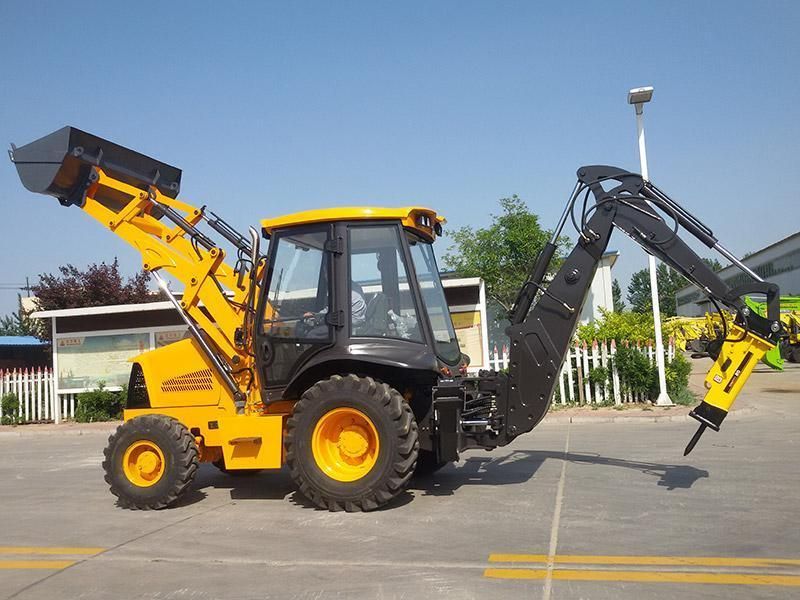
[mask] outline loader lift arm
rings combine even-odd
[[[588,166],[578,169],[578,180],[551,240],[544,248],[510,313],[510,363],[506,392],[497,399],[504,418],[498,441],[502,444],[531,429],[541,420],[549,407],[560,368],[572,339],[597,266],[614,229],[619,229],[639,244],[645,251],[654,255],[699,287],[718,307],[721,303],[737,312],[736,321],[720,342],[716,360],[706,379],[707,393],[702,403],[689,414],[702,424],[685,451],[690,452],[706,427],[718,430],[736,396],[755,365],[767,350],[777,344],[783,332],[779,317],[779,291],[776,285],[763,281],[721,245],[710,229],[654,185],[637,174],[610,166]],[[681,227],[707,247],[720,253],[752,278],[752,283],[732,288],[720,279],[678,235]],[[560,236],[568,218],[575,226],[580,239],[550,282],[543,281]],[[751,293],[763,293],[767,299],[766,319],[749,310],[741,296]],[[583,207],[579,220],[573,211],[581,194]]]
[[[143,268],[151,274],[175,306],[202,350],[217,370],[238,412],[250,412],[260,401],[260,385],[253,346],[253,322],[259,277],[265,265],[259,250],[259,234],[251,228],[249,241],[214,214],[176,199],[180,182],[180,170],[72,127],[66,127],[21,148],[13,147],[9,152],[23,183],[29,190],[55,196],[63,206],[75,205],[136,249],[141,255]],[[239,257],[234,269],[225,262],[226,252],[197,227],[203,222],[236,248]],[[164,271],[182,283],[185,288],[179,300],[174,296],[158,271]]]

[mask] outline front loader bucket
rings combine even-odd
[[[80,204],[93,166],[100,167],[110,175],[133,186],[146,190],[151,185],[157,187],[162,194],[175,199],[180,189],[181,170],[73,127],[67,126],[21,147],[12,146],[9,155],[17,170],[24,187],[33,192],[54,196],[63,204]]]

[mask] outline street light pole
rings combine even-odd
[[[672,406],[673,404],[668,394],[666,384],[664,351],[661,324],[657,279],[657,268],[655,258],[652,254],[648,254],[652,307],[654,319],[656,360],[659,382],[659,394],[656,401],[656,405],[663,406]],[[628,102],[634,105],[636,114],[639,154],[641,170],[641,174],[644,180],[649,181],[649,177],[643,119],[643,105],[652,99],[653,87],[631,89],[628,94]]]

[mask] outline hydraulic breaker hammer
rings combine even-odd
[[[724,340],[714,364],[707,374],[705,380],[706,394],[701,404],[691,411],[690,415],[702,423],[684,451],[684,456],[689,454],[707,427],[717,431],[754,368],[767,352],[776,346],[768,341],[733,323],[728,333],[735,338]]]

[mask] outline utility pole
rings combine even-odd
[[[657,269],[655,257],[648,253],[648,257],[651,291],[652,307],[654,319],[656,360],[659,382],[659,394],[656,401],[656,405],[663,406],[672,406],[673,404],[668,394],[666,384],[664,349],[662,336],[660,312],[657,279]],[[653,86],[631,89],[628,94],[628,103],[634,105],[636,114],[638,146],[641,169],[641,174],[644,180],[649,181],[649,177],[643,119],[643,105],[652,99]]]

